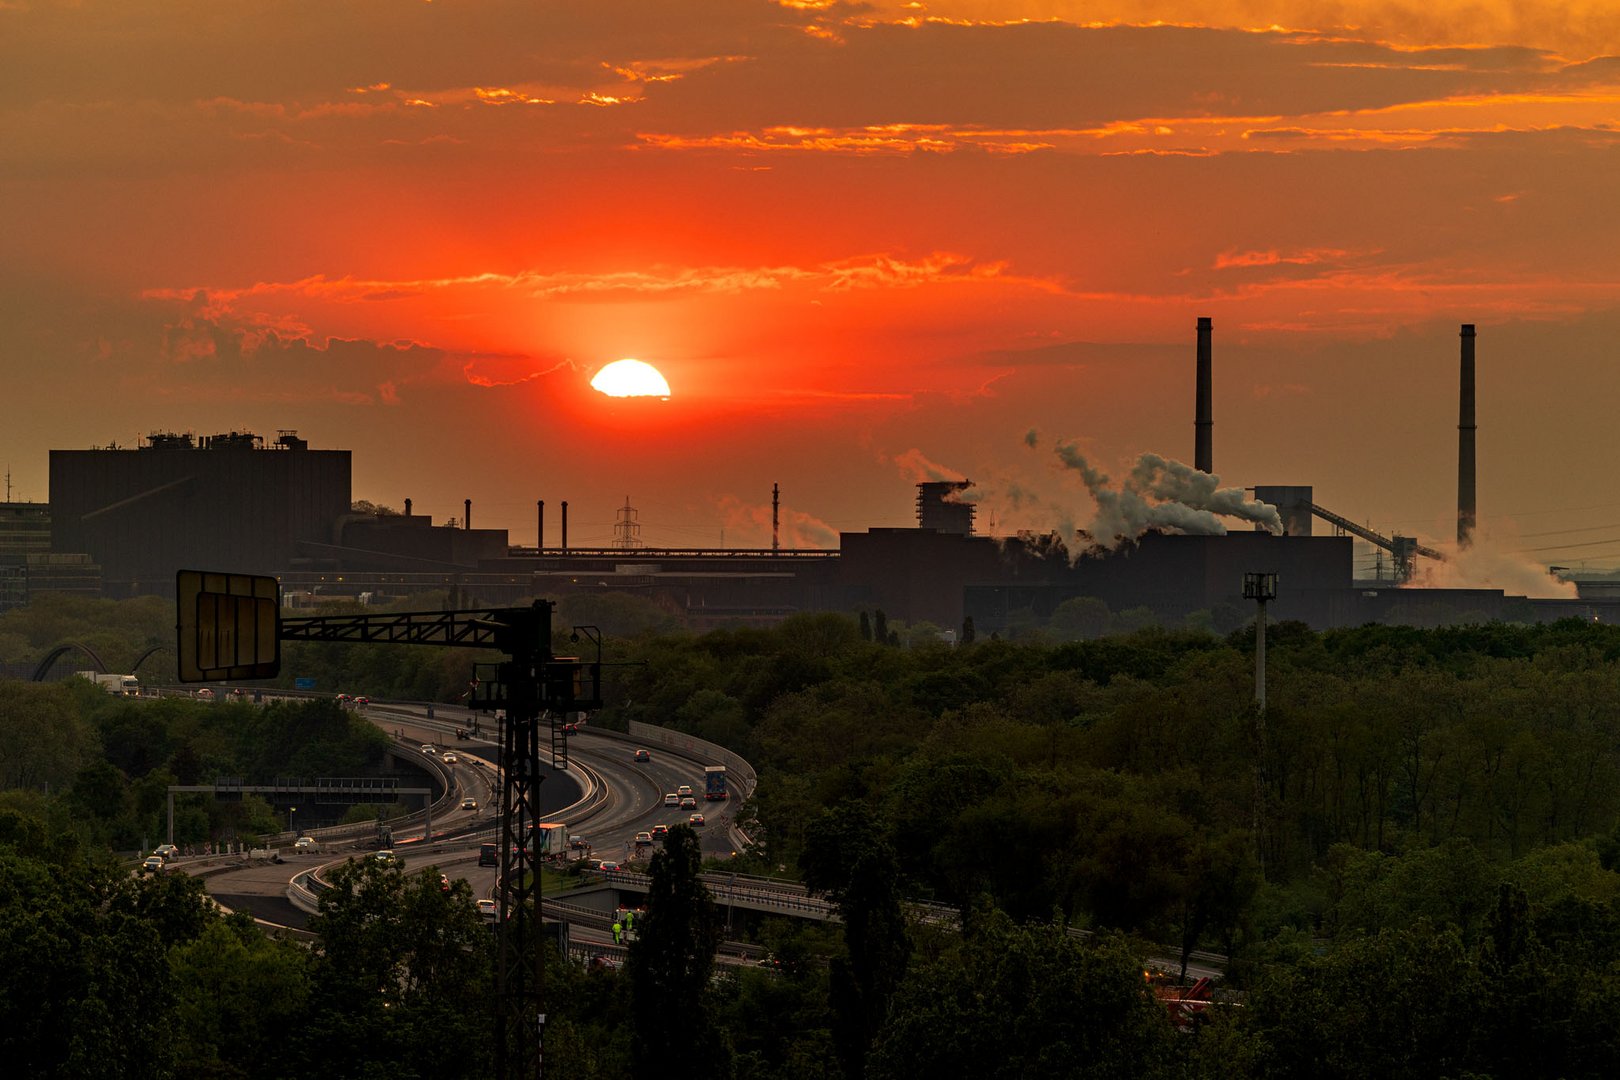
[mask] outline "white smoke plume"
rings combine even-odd
[[[722,515],[727,538],[733,546],[740,545],[763,549],[771,546],[771,505],[747,502],[733,495],[719,496],[718,507]],[[812,515],[786,506],[779,511],[779,541],[782,547],[793,549],[838,548],[840,541],[838,530]]]
[[[1543,566],[1529,561],[1482,528],[1476,531],[1470,545],[1459,550],[1454,543],[1437,545],[1447,558],[1443,562],[1426,559],[1418,559],[1408,586],[1428,588],[1478,589],[1500,589],[1509,595],[1536,598],[1576,598],[1579,593],[1575,584],[1558,580]]]
[[[1235,487],[1220,488],[1218,476],[1200,471],[1180,462],[1166,459],[1151,453],[1142,453],[1125,484],[1128,488],[1148,494],[1158,499],[1177,502],[1216,514],[1260,524],[1276,535],[1284,530],[1280,515],[1274,506],[1247,497],[1244,489]]]
[[[1088,462],[1076,444],[1059,441],[1054,451],[1065,467],[1077,471],[1098,509],[1087,531],[1098,545],[1108,548],[1137,537],[1151,529],[1168,529],[1196,535],[1223,535],[1227,530],[1220,517],[1235,517],[1260,524],[1277,533],[1283,528],[1274,506],[1247,499],[1241,488],[1218,488],[1218,478],[1152,454],[1142,454],[1131,472],[1117,490],[1108,476]]]
[[[903,475],[914,483],[947,481],[958,482],[965,479],[964,474],[929,460],[918,448],[912,448],[894,457],[894,461]]]

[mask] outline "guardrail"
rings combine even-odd
[[[731,875],[706,873],[701,878],[716,902],[747,905],[762,909],[795,912],[825,921],[841,921],[827,900],[804,893],[767,887],[753,889],[744,879],[733,880]],[[586,870],[587,874],[600,881],[645,892],[650,887],[650,876],[638,872],[621,870]]]

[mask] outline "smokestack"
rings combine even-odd
[[[561,552],[566,553],[568,549],[568,502],[564,499],[561,503]]]
[[[464,519],[463,528],[471,530],[471,500],[467,498],[464,502]]]
[[[409,518],[412,514],[412,501],[409,497],[404,500],[404,515]]]
[[[1469,546],[1477,516],[1475,473],[1475,441],[1476,433],[1475,410],[1475,324],[1462,324],[1460,332],[1461,345],[1458,494],[1458,516],[1457,539],[1460,548]]]
[[[537,500],[537,553],[543,552],[544,548],[544,512],[545,504],[544,500]]]
[[[1197,320],[1197,355],[1195,418],[1195,468],[1199,471],[1212,474],[1212,318],[1200,316]]]
[[[773,483],[772,518],[772,547],[773,553],[779,550],[779,487],[778,483]]]

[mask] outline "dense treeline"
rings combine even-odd
[[[1262,725],[1253,707],[1253,660],[1249,637],[1145,629],[1132,636],[1036,647],[989,641],[962,647],[894,648],[863,639],[853,619],[806,615],[774,631],[736,631],[630,645],[616,704],[604,717],[667,723],[738,749],[762,770],[757,810],[773,860],[795,864],[816,810],[847,799],[867,806],[886,823],[902,878],[913,893],[962,904],[985,892],[1016,918],[1047,918],[1056,907],[1071,921],[1230,948],[1289,926],[1319,933],[1337,918],[1327,878],[1369,851],[1388,864],[1461,839],[1495,872],[1527,877],[1538,850],[1565,845],[1595,866],[1593,839],[1613,834],[1620,809],[1620,633],[1585,624],[1423,631],[1374,627],[1319,635],[1297,625],[1274,627],[1269,640],[1269,706]]]
[[[167,792],[171,785],[208,784],[226,776],[266,784],[280,777],[374,775],[389,744],[383,731],[331,701],[273,702],[263,706],[225,701],[203,703],[183,698],[129,699],[112,696],[78,678],[51,684],[0,680],[0,791],[61,828],[76,830],[87,844],[126,851],[155,843],[166,834]],[[234,803],[183,795],[177,797],[175,841],[182,846],[240,840],[283,829],[264,800],[251,796]]]

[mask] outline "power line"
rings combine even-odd
[[[1620,544],[1620,537],[1603,540],[1580,543],[1521,549],[1515,549],[1515,553],[1529,553],[1562,550]]]

